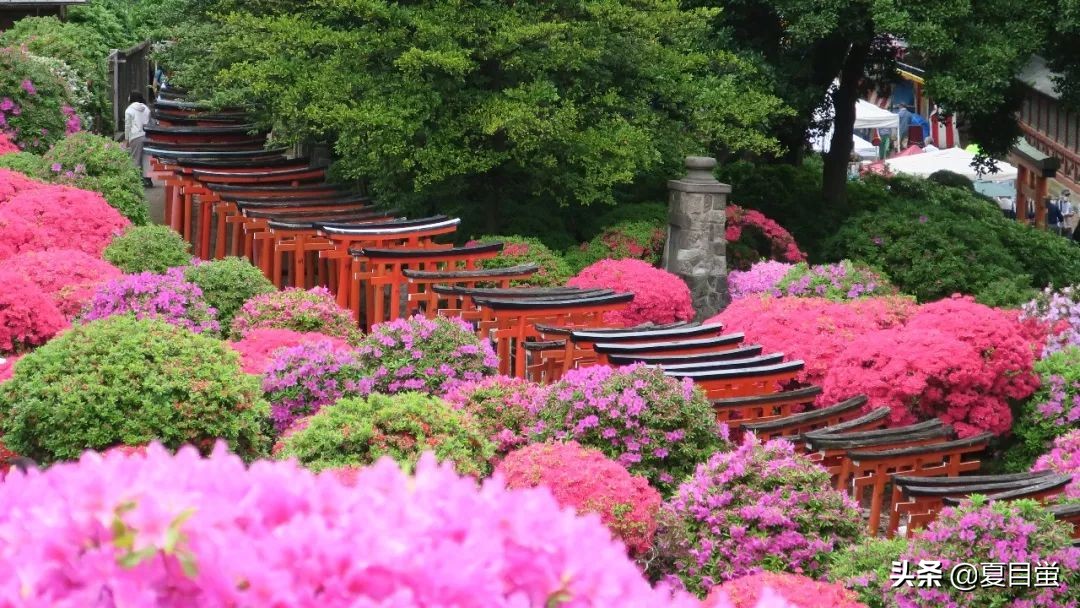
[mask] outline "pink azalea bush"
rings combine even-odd
[[[23,191],[30,190],[34,190],[45,186],[43,182],[36,181],[19,172],[3,168],[0,168],[0,207],[15,195]]]
[[[198,285],[185,281],[183,270],[175,267],[162,274],[147,272],[123,276],[100,286],[86,308],[83,320],[90,321],[117,315],[131,314],[139,319],[154,318],[188,329],[196,333],[213,333],[219,330],[215,309],[207,304]]]
[[[1057,474],[1073,476],[1073,481],[1065,488],[1065,495],[1067,499],[1080,499],[1080,430],[1073,430],[1055,439],[1052,448],[1049,453],[1039,457],[1031,471],[1052,471]]]
[[[1034,369],[1040,378],[1040,388],[1033,396],[1020,405],[1012,430],[1016,439],[1005,455],[1006,467],[1015,472],[1028,470],[1038,457],[1046,453],[1055,439],[1073,430],[1080,429],[1080,347],[1070,346],[1062,350],[1053,352],[1035,364]]]
[[[761,572],[728,581],[715,587],[703,604],[703,608],[712,607],[719,597],[726,596],[731,603],[732,608],[754,608],[766,590],[770,590],[783,598],[794,608],[866,608],[866,605],[858,601],[852,592],[838,584],[814,580],[805,576],[788,573]]]
[[[567,282],[568,286],[582,288],[607,288],[619,293],[634,293],[634,298],[627,307],[604,313],[604,321],[610,325],[629,327],[649,322],[661,324],[693,320],[694,314],[690,292],[685,282],[673,274],[636,259],[602,260],[586,268]]]
[[[13,375],[16,362],[22,357],[20,356],[14,356],[8,355],[6,356],[0,356],[0,383],[10,379]]]
[[[946,575],[940,587],[902,585],[892,590],[893,599],[899,608],[937,608],[943,606],[954,606],[958,608],[983,608],[987,606],[998,606],[1011,608],[1058,608],[1075,607],[1077,603],[1076,593],[1080,586],[1080,548],[1071,547],[1069,525],[1058,521],[1036,502],[1028,500],[987,502],[980,496],[959,507],[942,509],[936,520],[923,530],[919,531],[901,558],[916,566],[920,560],[939,562],[946,574],[958,563],[977,564],[991,563],[1014,564],[1026,563],[1033,573],[1041,564],[1052,563],[1059,567],[1060,586],[1039,588],[1019,585],[996,587],[977,586],[972,590],[961,590],[954,587]]]
[[[513,450],[528,444],[530,435],[534,432],[539,419],[538,414],[547,400],[550,390],[548,386],[521,379],[502,376],[493,376],[478,381],[453,383],[448,390],[444,398],[454,409],[465,412],[473,418],[492,443],[496,446],[495,457],[500,459]]]
[[[790,602],[771,588],[766,587],[760,590],[756,603],[752,604],[744,604],[738,605],[732,602],[728,594],[720,590],[719,588],[701,603],[701,608],[800,608]]]
[[[770,260],[763,260],[755,263],[745,270],[734,269],[729,272],[727,280],[729,293],[731,300],[741,299],[752,295],[765,294],[776,296],[782,295],[776,287],[795,265],[787,263]]]
[[[837,263],[811,266],[805,263],[796,264],[777,284],[774,295],[780,295],[800,297],[822,297],[827,299],[840,301],[875,296],[889,296],[897,294],[897,289],[893,287],[885,276],[863,264],[844,260]]]
[[[338,349],[344,348],[348,345],[343,339],[331,337],[317,332],[299,332],[283,329],[255,329],[247,332],[243,339],[227,343],[230,347],[240,355],[242,368],[245,373],[257,375],[264,375],[272,357],[279,349],[324,341],[329,341]]]
[[[340,307],[327,289],[322,286],[309,290],[294,288],[259,295],[245,302],[233,319],[231,333],[233,339],[242,339],[251,331],[257,329],[286,329],[299,332],[316,332],[348,340],[354,339],[357,330],[355,322],[348,311]]]
[[[99,257],[111,240],[129,225],[129,221],[117,212],[97,193],[65,186],[48,185],[37,188],[21,190],[0,204],[0,256],[5,257],[27,251],[47,251],[61,249],[76,249],[94,257]]]
[[[793,236],[779,224],[758,211],[745,209],[737,205],[729,204],[725,207],[727,252],[730,268],[742,270],[748,269],[752,264],[762,259],[772,259],[792,263],[806,262],[806,254],[800,250]]]
[[[832,489],[828,472],[795,452],[793,445],[785,440],[773,440],[762,445],[749,433],[735,451],[716,453],[698,468],[661,510],[659,534],[656,541],[659,557],[654,567],[696,594],[704,596],[716,585],[764,570],[785,571],[814,576],[824,573],[829,555],[858,540],[864,524],[857,504],[844,494]]]
[[[363,376],[358,355],[352,348],[329,340],[323,340],[280,349],[272,356],[263,378],[262,387],[267,399],[271,405],[271,415],[276,429],[280,432],[291,426],[298,418],[315,414],[324,406],[328,405],[347,395],[368,395],[374,383],[373,378]]]
[[[20,148],[12,142],[10,138],[6,133],[0,132],[0,155],[21,152]]]
[[[595,448],[624,466],[633,474],[645,476],[653,486],[668,493],[701,462],[726,445],[727,427],[718,425],[710,403],[688,378],[682,381],[667,377],[659,368],[635,365],[621,368],[594,366],[572,370],[552,387],[546,404],[541,410],[536,434],[539,440],[575,441],[585,446]]]
[[[107,262],[98,258],[77,250],[61,250],[38,252],[27,252],[16,255],[4,261],[4,267],[38,286],[45,293],[50,296],[58,309],[69,321],[74,319],[91,299],[98,286],[107,281],[121,277],[121,271]]]
[[[11,270],[2,267],[0,271],[0,283],[3,287],[0,291],[0,356],[13,353],[19,353],[43,344],[69,325],[56,307],[50,297],[39,288]]]
[[[365,373],[375,379],[371,390],[389,394],[407,391],[416,391],[440,395],[452,384],[459,381],[476,381],[496,373],[499,361],[489,342],[478,338],[469,325],[460,319],[439,317],[431,320],[419,315],[374,325],[361,342],[359,348],[361,365]]]
[[[547,487],[560,505],[572,508],[580,514],[596,513],[614,535],[624,542],[631,556],[643,556],[651,546],[656,529],[656,514],[661,504],[661,496],[643,477],[631,475],[623,466],[607,458],[598,450],[584,448],[575,442],[532,444],[512,452],[496,467],[495,473],[502,475],[508,488],[514,489],[523,488]]]
[[[499,482],[487,481],[482,487],[425,457],[411,477],[387,460],[357,473],[356,485],[348,486],[334,474],[315,475],[287,462],[259,462],[249,468],[220,447],[208,459],[187,448],[173,456],[154,444],[144,456],[88,453],[77,463],[55,465],[44,472],[10,474],[0,495],[0,527],[8,531],[3,545],[8,562],[26,566],[0,572],[0,596],[32,599],[44,606],[98,606],[105,600],[115,606],[287,606],[294,608],[373,606],[457,606],[464,608],[559,605],[568,608],[627,606],[689,608],[699,605],[691,598],[650,587],[610,533],[597,520],[577,517],[541,490],[507,491]]]
[[[1044,356],[1071,346],[1080,346],[1080,290],[1075,286],[1068,286],[1058,290],[1048,287],[1033,300],[1024,305],[1021,310],[1021,320],[1030,320],[1046,330],[1047,335],[1043,351]]]

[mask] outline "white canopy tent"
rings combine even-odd
[[[997,182],[1016,179],[1017,175],[1016,167],[1001,161],[996,162],[999,172],[980,176],[970,164],[976,155],[961,148],[950,148],[941,150],[907,156],[885,159],[885,163],[891,171],[915,176],[926,177],[939,170],[946,170],[963,175],[974,181],[990,181]]]
[[[861,159],[868,160],[873,160],[878,158],[878,148],[871,143],[862,138],[857,135],[853,134],[853,152],[858,155]],[[831,131],[828,135],[829,139],[813,139],[812,144],[815,151],[823,153],[828,150],[831,142]]]
[[[866,129],[899,130],[899,117],[895,114],[879,107],[865,100],[859,99],[856,104],[856,118],[854,126],[855,130]],[[854,136],[856,146],[854,151],[864,158],[876,158],[877,153],[875,147],[864,139]],[[815,150],[823,153],[828,151],[830,146],[833,128],[831,127],[821,136],[813,138],[812,145]],[[863,152],[873,147],[874,152],[869,156],[865,156]],[[818,120],[822,119],[825,115],[819,115]],[[833,114],[830,106],[828,113]],[[867,144],[862,147],[860,152],[860,144]]]

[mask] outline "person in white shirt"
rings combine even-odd
[[[150,119],[150,112],[141,93],[132,92],[129,97],[129,105],[125,112],[125,142],[129,153],[140,174],[143,178],[144,186],[151,187],[153,182],[144,176],[143,161],[144,163],[143,145],[145,137],[145,128]]]

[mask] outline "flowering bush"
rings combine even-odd
[[[509,489],[547,487],[561,505],[571,507],[580,514],[594,513],[625,543],[630,555],[641,556],[650,548],[656,529],[656,515],[661,503],[661,496],[643,477],[631,475],[624,467],[605,457],[599,450],[583,448],[577,442],[532,444],[512,452],[495,468],[496,474],[502,474]]]
[[[459,381],[476,381],[497,371],[498,360],[489,342],[479,339],[468,324],[458,318],[443,318],[427,319],[419,315],[374,325],[359,345],[362,368],[374,379],[373,391],[389,394],[408,391],[419,391],[437,395],[441,394],[453,383]]]
[[[829,568],[829,579],[844,585],[856,593],[859,599],[870,608],[894,608],[891,590],[891,564],[899,560],[908,547],[907,539],[900,537],[892,539],[874,538],[866,538],[860,543],[852,545],[833,555]]]
[[[568,282],[569,286],[583,288],[608,288],[620,293],[634,293],[634,298],[626,308],[611,311],[604,314],[604,320],[607,324],[629,327],[649,322],[661,324],[692,320],[694,313],[689,287],[677,276],[664,270],[656,268],[640,260],[624,259],[620,260],[603,260],[586,268]]]
[[[780,595],[769,587],[766,587],[760,590],[756,603],[752,604],[737,605],[733,603],[727,594],[718,588],[705,599],[701,603],[701,608],[799,608]]]
[[[200,287],[208,303],[218,311],[218,319],[223,327],[229,327],[235,315],[246,301],[256,296],[274,292],[276,287],[259,270],[244,258],[227,257],[223,259],[198,262],[185,270],[186,279]]]
[[[645,476],[653,486],[668,493],[700,463],[725,445],[727,427],[717,425],[712,407],[701,391],[695,389],[691,380],[678,381],[668,377],[659,368],[636,365],[622,368],[595,366],[572,370],[553,386],[546,404],[540,412],[541,424],[537,430],[539,440],[576,441],[585,446],[596,448],[628,468],[631,473]]]
[[[779,439],[761,445],[751,433],[735,451],[718,453],[699,466],[693,476],[679,487],[674,497],[663,506],[660,517],[660,530],[656,542],[660,558],[654,566],[671,578],[676,575],[687,589],[703,596],[715,585],[763,570],[786,571],[815,576],[824,572],[830,554],[857,540],[864,524],[857,505],[844,494],[832,489],[828,472],[796,453],[791,443]]]
[[[7,134],[0,132],[0,155],[12,154],[20,152],[20,148],[11,141]]]
[[[148,272],[123,276],[103,284],[97,290],[84,311],[83,319],[87,321],[118,315],[131,314],[140,319],[147,318],[158,319],[190,330],[196,333],[216,332],[220,329],[215,310],[207,304],[198,286],[184,280],[183,270],[177,268],[168,270],[163,274]]]
[[[947,575],[938,587],[921,587],[902,585],[893,590],[895,602],[901,608],[952,606],[960,608],[982,608],[987,606],[1057,608],[1076,606],[1076,591],[1080,586],[1080,548],[1070,547],[1069,526],[1056,520],[1034,501],[999,501],[988,504],[982,497],[976,497],[961,507],[943,509],[936,520],[925,529],[918,532],[901,559],[917,565],[920,560],[939,562],[947,574],[958,563],[976,564],[993,563],[1011,564],[1028,563],[1033,571],[1042,563],[1055,563],[1059,568],[1061,586],[1040,588],[1017,585],[996,587],[976,585],[974,589],[962,591],[953,587]]]
[[[98,258],[76,250],[56,250],[44,252],[28,252],[19,254],[5,260],[3,264],[6,269],[15,273],[34,284],[50,297],[61,314],[70,321],[76,317],[90,300],[98,286],[103,282],[118,278],[122,274],[119,269]]]
[[[272,357],[267,367],[262,386],[271,407],[272,416],[276,429],[280,432],[292,425],[298,418],[315,414],[321,408],[334,402],[347,395],[357,395],[364,396],[370,393],[374,380],[369,377],[363,377],[357,353],[348,347],[342,348],[341,341],[324,340],[280,349]]]
[[[760,572],[728,581],[714,588],[703,606],[709,606],[714,597],[723,595],[729,599],[733,608],[754,608],[767,588],[786,600],[794,608],[866,608],[866,605],[857,601],[853,593],[840,585],[814,580],[804,576],[788,573]]]
[[[472,417],[483,432],[496,447],[495,456],[498,460],[511,451],[527,444],[531,433],[537,428],[538,413],[548,398],[549,390],[547,386],[516,378],[496,376],[473,382],[452,383],[444,398],[454,409],[463,411]]]
[[[246,301],[234,317],[231,328],[233,339],[242,339],[251,331],[257,329],[285,329],[301,332],[316,332],[348,340],[353,339],[357,331],[356,324],[348,311],[340,307],[326,288],[318,287],[307,291],[296,287],[259,295]]]
[[[791,234],[776,222],[755,210],[748,210],[729,203],[726,207],[726,230],[725,234],[730,269],[746,270],[754,263],[762,259],[772,259],[792,263],[806,262],[806,254],[801,251]]]
[[[262,462],[250,468],[221,448],[206,460],[190,449],[173,456],[152,445],[144,457],[90,453],[76,463],[55,466],[42,473],[10,475],[0,496],[0,526],[12,528],[6,545],[11,562],[34,565],[30,571],[7,567],[0,575],[0,592],[6,597],[47,598],[52,605],[97,606],[105,588],[116,606],[288,606],[292,608],[341,608],[364,605],[455,606],[466,608],[561,605],[570,608],[694,608],[697,600],[650,587],[600,522],[575,516],[542,491],[508,491],[494,481],[478,485],[425,457],[410,477],[388,460],[359,472],[353,486],[332,475],[315,475],[286,462]]]
[[[391,396],[375,394],[366,397],[344,398],[321,409],[300,428],[284,439],[278,458],[296,457],[300,463],[317,471],[329,468],[353,467],[371,464],[384,456],[389,456],[409,470],[415,466],[423,452],[432,451],[440,461],[451,461],[459,473],[482,477],[490,471],[489,460],[493,453],[493,447],[469,418],[452,409],[440,399],[417,393],[405,393]]]
[[[267,446],[262,427],[269,413],[265,403],[261,401],[256,380],[240,372],[238,357],[220,342],[159,321],[120,316],[76,326],[21,359],[11,380],[0,385],[0,416],[5,444],[17,453],[45,463],[76,458],[86,449],[103,449],[117,445],[140,445],[156,439],[173,448],[188,443],[208,452],[216,438],[225,439],[236,453],[250,459],[263,454]]]
[[[494,258],[477,262],[477,266],[484,269],[505,268],[531,263],[539,265],[539,270],[528,278],[515,281],[514,285],[540,287],[563,286],[572,273],[565,260],[546,246],[538,239],[530,237],[510,236],[483,236],[478,239],[469,241],[467,246],[474,246],[484,243],[500,242],[504,244],[503,250]]]
[[[1057,474],[1068,475],[1072,476],[1072,480],[1065,490],[1065,499],[1080,499],[1080,430],[1072,430],[1054,440],[1053,447],[1050,452],[1038,458],[1031,471],[1052,471]]]
[[[1035,298],[1022,307],[1021,320],[1031,320],[1046,329],[1047,335],[1043,356],[1045,356],[1071,346],[1080,346],[1080,291],[1073,285],[1058,290],[1048,287]]]
[[[55,143],[43,157],[43,163],[49,172],[47,178],[51,181],[101,193],[105,200],[135,225],[143,225],[149,223],[149,212],[142,180],[128,153],[118,143],[107,138],[87,132],[78,132]]]
[[[107,244],[130,223],[109,205],[99,194],[66,186],[42,185],[40,187],[21,190],[0,203],[0,258],[27,251],[49,251],[59,249],[76,249],[93,256],[100,257]]]
[[[650,221],[642,219],[622,221],[606,228],[590,241],[581,245],[575,250],[568,251],[566,257],[572,271],[578,271],[603,259],[634,259],[641,260],[655,266],[662,260],[667,237],[667,220],[661,221]]]
[[[104,251],[104,258],[127,273],[151,272],[162,273],[171,268],[186,266],[191,262],[190,246],[179,233],[166,226],[155,225],[134,226],[113,240]]]
[[[0,271],[0,285],[4,285],[0,292],[0,355],[20,352],[43,344],[69,325],[47,294],[35,285],[9,269],[3,267]]]
[[[242,340],[227,343],[231,348],[239,354],[243,371],[248,374],[263,375],[266,371],[274,354],[282,348],[291,347],[325,341],[330,341],[336,349],[346,348],[347,343],[343,340],[315,332],[304,333],[281,329],[256,329],[248,332]]]
[[[8,356],[0,356],[0,383],[8,380],[13,376],[15,364],[22,356]]]
[[[819,298],[780,298],[763,297],[735,300],[719,315],[710,319],[706,323],[722,322],[730,330],[744,332],[752,342],[763,345],[765,352],[783,352],[791,359],[802,359],[806,365],[796,378],[803,384],[821,384],[835,361],[852,341],[868,333],[901,325],[915,312],[916,306],[910,300],[899,298],[875,298],[846,302],[835,302]],[[818,403],[827,403],[822,398]]]
[[[45,184],[30,178],[28,174],[15,170],[4,168],[0,168],[0,207],[17,194],[27,190],[35,190],[44,186]],[[14,157],[25,158],[29,157],[38,158],[30,153],[7,154],[3,160],[6,163],[9,159]]]
[[[896,295],[897,291],[889,282],[887,278],[863,264],[844,260],[839,263],[813,266],[803,263],[797,265],[776,285],[776,291],[781,295],[803,297],[822,297],[832,300],[848,300],[871,296],[883,296]]]
[[[741,299],[752,295],[765,294],[777,296],[781,295],[777,287],[780,282],[795,265],[769,260],[764,260],[755,263],[746,270],[730,270],[727,280],[730,298],[734,300]]]
[[[63,137],[66,131],[68,115],[63,112],[65,108],[70,109],[74,104],[73,94],[61,76],[52,70],[49,62],[31,54],[22,47],[0,48],[0,129],[21,149],[33,152],[41,152],[47,149],[51,143]]]
[[[1045,453],[1054,439],[1080,427],[1080,347],[1070,346],[1063,350],[1057,351],[1035,364],[1034,369],[1041,379],[1040,388],[1031,398],[1020,405],[1012,430],[1016,440],[1006,454],[1005,458],[1008,469],[1017,472],[1028,470],[1037,457]]]

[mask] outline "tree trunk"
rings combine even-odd
[[[847,199],[847,170],[853,148],[853,133],[856,116],[856,103],[859,97],[859,84],[863,76],[865,65],[870,48],[868,43],[854,43],[849,50],[840,73],[839,88],[833,93],[834,123],[829,152],[824,155],[823,180],[823,196],[827,204],[834,206],[843,205]]]

